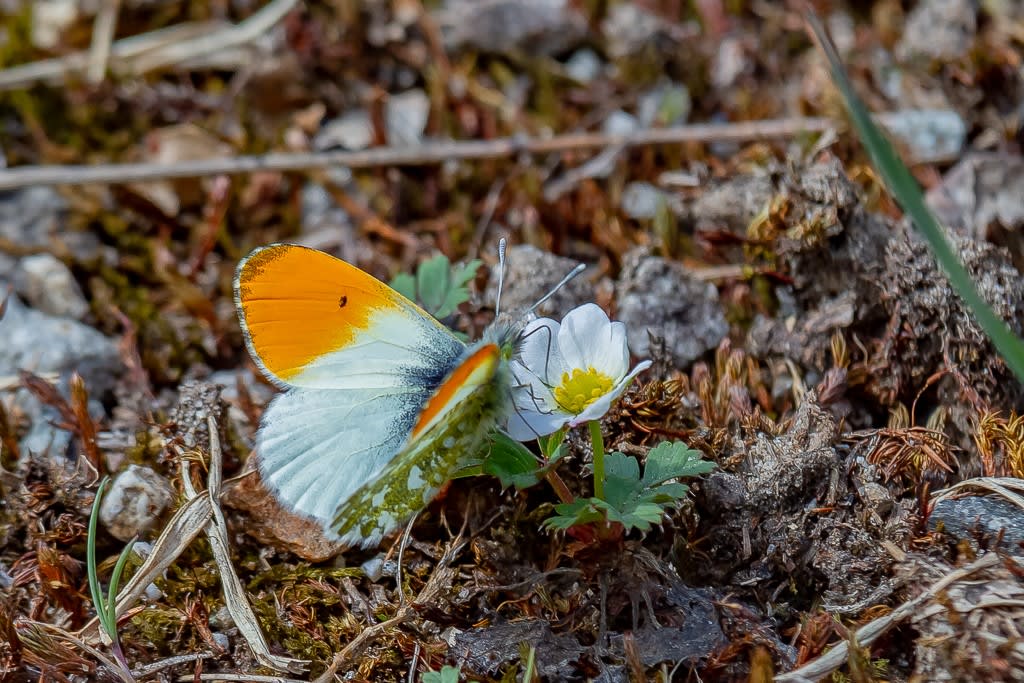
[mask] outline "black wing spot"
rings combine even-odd
[[[342,295],[339,300],[339,309],[342,309],[347,305],[348,299],[346,295]]]

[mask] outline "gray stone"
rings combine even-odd
[[[80,319],[89,311],[89,306],[70,270],[64,263],[49,253],[42,253],[22,258],[14,275],[15,290],[34,308],[44,313],[56,316]]]
[[[889,133],[905,146],[911,158],[917,163],[928,163],[946,161],[959,158],[967,136],[967,125],[956,111],[945,109],[911,109],[888,114],[881,119],[881,123]]]
[[[102,501],[100,507],[100,520],[114,537],[122,541],[128,541],[137,535],[155,527],[161,516],[169,507],[174,499],[174,491],[166,479],[149,468],[131,464],[127,469],[117,475]]]
[[[338,147],[348,150],[357,151],[370,147],[373,142],[374,136],[373,126],[367,111],[362,108],[345,113],[338,117],[325,122],[315,136],[312,143],[315,150],[321,151]]]
[[[509,248],[506,255],[506,272],[500,307],[502,311],[515,317],[524,313],[579,264],[575,261],[549,253],[531,245],[516,245]],[[594,299],[593,287],[587,280],[585,272],[572,280],[537,309],[537,316],[561,319],[569,310]],[[490,304],[496,301],[498,280],[497,265],[490,278],[485,295],[485,301]]]
[[[970,496],[968,497],[941,500],[936,503],[928,519],[928,527],[933,530],[941,527],[948,534],[957,539],[977,540],[979,536],[987,536],[993,541],[1002,533],[1001,546],[1018,552],[1024,540],[1024,512],[1019,507],[1000,497],[994,496]]]
[[[16,296],[9,299],[6,312],[0,321],[0,375],[14,375],[20,370],[27,370],[37,374],[55,373],[66,379],[74,371],[82,376],[91,395],[98,396],[112,389],[115,378],[121,367],[116,341],[89,327],[72,319],[56,317],[24,306]]]
[[[575,80],[582,83],[587,83],[596,79],[604,68],[604,64],[593,50],[586,48],[582,48],[573,53],[565,64],[566,72]]]
[[[532,55],[554,55],[572,48],[587,36],[588,30],[586,18],[570,0],[447,0],[440,10],[435,11],[435,17],[442,31],[446,47],[450,50],[470,49],[490,53],[506,54],[526,49]]]
[[[661,206],[669,201],[667,193],[650,183],[642,181],[630,182],[624,189],[621,200],[621,208],[626,215],[634,219],[653,219]]]
[[[387,131],[387,141],[390,146],[414,146],[422,142],[430,112],[430,99],[422,89],[414,89],[401,93],[392,95],[388,98],[385,115]]]
[[[615,3],[610,8],[601,26],[602,32],[607,42],[607,52],[613,58],[621,58],[635,53],[650,46],[651,42],[668,31],[667,22],[656,14],[633,3]]]
[[[729,326],[719,301],[717,289],[712,285],[692,278],[681,264],[663,258],[650,256],[645,248],[639,248],[628,253],[624,258],[622,271],[617,288],[617,317],[626,325],[628,342],[632,353],[645,358],[650,352],[650,334],[663,338],[675,364],[680,368],[684,368],[707,352],[717,347],[728,332]]]
[[[930,58],[936,60],[955,60],[965,56],[971,48],[977,29],[977,4],[971,0],[924,0],[916,5],[907,18],[902,38],[896,49],[898,59]]]

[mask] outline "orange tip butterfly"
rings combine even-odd
[[[256,456],[261,479],[285,507],[320,524],[328,537],[350,545],[373,546],[428,504],[455,472],[485,449],[488,437],[512,407],[509,361],[515,351],[517,335],[510,327],[491,327],[480,341],[468,346],[415,303],[360,269],[323,252],[297,245],[276,244],[256,249],[238,265],[234,286],[235,301],[248,350],[265,376],[283,391],[266,408],[256,439]]]

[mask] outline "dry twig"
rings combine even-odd
[[[997,565],[1001,561],[998,554],[991,552],[965,567],[952,571],[916,597],[904,603],[887,615],[869,622],[857,630],[852,640],[861,646],[869,645],[894,626],[915,614],[925,602],[934,598],[953,583],[963,580],[975,572]],[[837,644],[825,654],[793,671],[776,676],[775,681],[779,683],[807,683],[820,680],[838,669],[846,663],[849,655],[850,641],[844,641]]]
[[[592,133],[569,134],[547,138],[508,137],[489,140],[427,142],[419,145],[399,147],[381,147],[360,151],[333,151],[302,153],[279,153],[182,161],[174,164],[147,163],[72,165],[23,166],[0,170],[0,190],[36,185],[76,185],[94,183],[122,184],[163,179],[260,172],[306,171],[334,167],[363,168],[390,166],[422,166],[454,161],[495,159],[526,154],[534,155],[623,145],[627,147],[666,144],[724,142],[744,142],[758,140],[783,139],[806,133],[820,133],[836,125],[833,120],[822,118],[785,118],[722,124],[696,124],[644,130],[627,135]]]

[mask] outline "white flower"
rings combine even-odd
[[[560,324],[554,320],[543,318],[532,321],[525,329],[519,355],[510,362],[514,381],[514,409],[505,427],[512,438],[523,441],[550,434],[565,426],[575,427],[604,415],[616,399],[622,395],[634,377],[651,365],[651,361],[642,361],[630,373],[625,324],[611,321],[601,308],[592,303],[583,305],[569,312]]]

